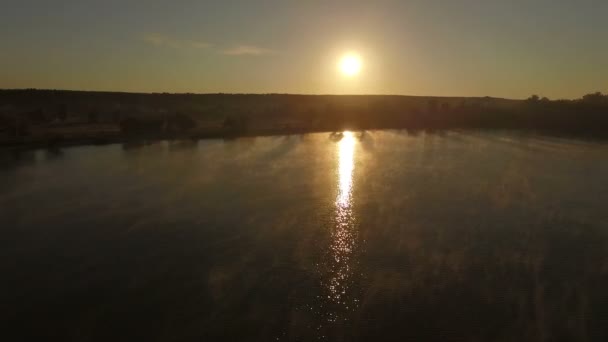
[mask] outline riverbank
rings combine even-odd
[[[0,90],[0,147],[46,147],[148,140],[179,139],[229,139],[244,136],[284,135],[356,130],[404,129],[414,131],[436,131],[460,129],[487,130],[510,130],[597,139],[608,137],[608,96],[600,93],[590,94],[575,100],[551,100],[534,96],[526,100],[519,100],[483,97],[454,97],[366,95],[354,96],[268,94],[148,94],[38,90]]]
[[[281,136],[341,132],[346,130],[355,131],[383,131],[394,130],[405,131],[413,135],[422,133],[441,134],[451,131],[511,132],[516,134],[533,135],[583,140],[604,141],[608,140],[608,135],[603,131],[589,131],[569,132],[550,130],[502,129],[487,129],[455,128],[438,129],[402,127],[365,128],[333,127],[303,128],[294,127],[282,128],[270,128],[242,131],[232,131],[220,128],[212,129],[202,129],[179,133],[130,135],[122,133],[117,127],[110,129],[106,128],[96,130],[88,127],[78,132],[71,131],[71,134],[61,135],[28,136],[17,139],[8,139],[0,140],[0,150],[43,149],[52,149],[76,146],[91,145],[102,145],[122,143],[127,144],[139,144],[166,140],[183,141],[193,141],[211,139],[220,139],[229,140],[248,137]]]

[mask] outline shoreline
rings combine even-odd
[[[591,131],[569,132],[545,129],[546,130],[518,128],[493,128],[471,127],[430,128],[396,127],[357,128],[335,128],[300,129],[296,128],[290,129],[262,129],[239,132],[227,132],[223,130],[196,131],[189,133],[128,135],[118,132],[111,134],[92,134],[69,137],[55,136],[42,138],[30,137],[5,141],[0,141],[0,151],[13,150],[46,149],[86,146],[164,141],[168,140],[185,141],[209,140],[216,139],[228,140],[251,137],[287,136],[320,133],[329,133],[347,131],[359,132],[370,131],[406,131],[414,135],[421,132],[440,134],[452,131],[475,131],[479,132],[514,133],[592,141],[608,141],[608,136],[605,132]]]

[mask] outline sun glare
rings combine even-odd
[[[354,54],[349,54],[342,57],[339,64],[340,69],[343,74],[350,77],[357,75],[360,71],[362,66],[361,58]]]

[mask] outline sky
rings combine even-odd
[[[577,98],[587,93],[608,90],[608,0],[453,0],[447,1],[423,0],[382,1],[252,0],[193,1],[139,0],[0,0],[0,88],[34,88],[144,92],[353,94],[386,94],[523,98],[536,94],[553,98]],[[360,74],[348,78],[339,72],[338,60],[350,51],[360,55],[363,65]]]

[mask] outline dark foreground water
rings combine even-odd
[[[369,132],[330,136],[326,134],[185,143],[158,143],[142,146],[117,145],[34,151],[2,156],[0,178],[0,339],[6,341],[38,337],[41,342],[54,337],[64,341],[405,341],[608,341],[608,144],[523,135],[465,132],[411,135],[404,132]]]

